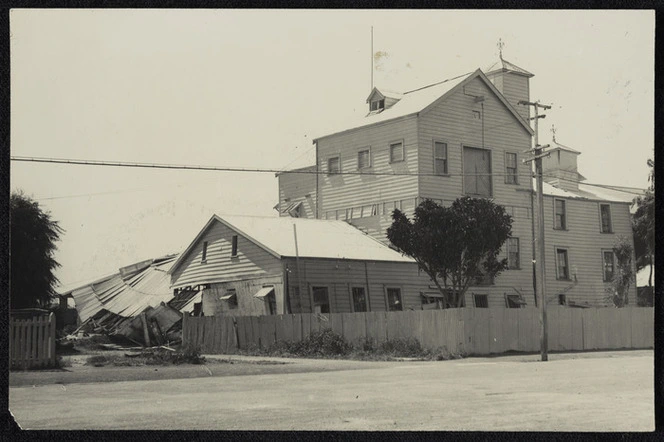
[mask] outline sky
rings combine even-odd
[[[10,12],[11,156],[18,156],[286,170],[315,163],[314,139],[339,123],[366,114],[373,67],[374,85],[403,92],[492,65],[498,58],[498,40],[503,40],[503,58],[535,74],[530,80],[531,99],[553,105],[540,125],[540,144],[551,141],[551,124],[556,126],[556,141],[580,151],[579,170],[589,182],[643,188],[647,186],[647,159],[654,157],[654,11],[508,11],[214,10],[47,10],[15,9]],[[75,286],[116,271],[119,267],[183,250],[213,214],[277,215],[278,185],[274,173],[167,170],[36,163],[11,161],[10,185],[37,200],[64,229],[55,258],[61,265],[56,274],[63,286]]]

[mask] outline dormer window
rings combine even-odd
[[[381,100],[372,101],[370,105],[370,111],[373,112],[383,110],[385,107],[385,100],[383,99],[379,99]]]

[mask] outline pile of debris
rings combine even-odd
[[[201,301],[202,291],[195,288],[181,290],[174,294],[170,287],[170,276],[167,272],[178,255],[168,255],[160,258],[143,261],[121,268],[115,273],[78,287],[62,291],[60,296],[73,298],[81,324],[71,335],[78,336],[101,334],[123,341],[146,347],[154,345],[176,344],[181,341],[181,327],[182,313],[192,311]]]

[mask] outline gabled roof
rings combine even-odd
[[[425,112],[446,99],[469,82],[476,78],[480,78],[513,115],[528,133],[532,135],[533,131],[524,119],[495,87],[481,70],[477,69],[476,71],[462,75],[404,93],[402,98],[392,106],[378,113],[371,113],[361,118],[350,121],[337,130],[331,131],[324,135],[316,137],[313,141],[333,135],[362,127],[409,116]]]
[[[383,88],[374,87],[371,92],[367,98],[366,102],[369,103],[373,96],[377,94],[382,98],[392,98],[400,100],[405,95],[402,93],[390,90]]]
[[[510,62],[505,60],[501,56],[498,61],[494,63],[488,68],[484,71],[488,74],[486,75],[491,75],[498,72],[511,72],[528,77],[532,77],[535,75],[517,66]]]
[[[277,258],[292,257],[337,259],[404,262],[414,263],[415,261],[391,249],[380,242],[344,221],[281,217],[239,216],[235,215],[213,215],[196,237],[171,267],[168,273],[173,273],[189,254],[204,235],[215,223],[221,223],[263,249]],[[297,250],[295,244],[294,227],[297,233]]]

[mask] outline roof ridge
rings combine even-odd
[[[472,72],[465,73],[452,78],[450,78],[434,83],[415,89],[408,91],[402,93],[405,95],[414,92],[415,92],[431,87],[461,78],[462,77],[467,76],[473,73],[475,71],[470,71]]]

